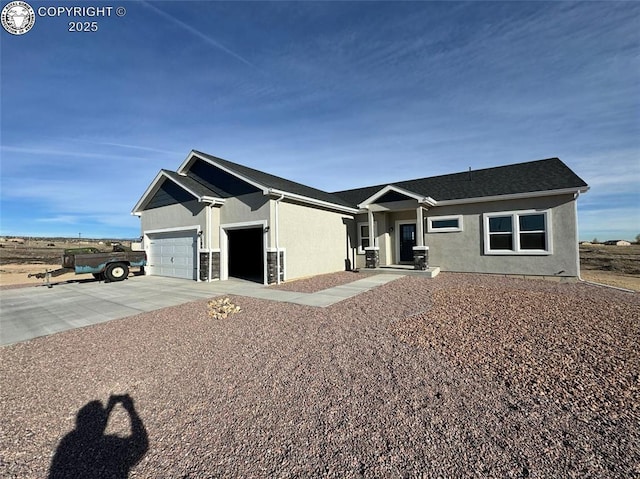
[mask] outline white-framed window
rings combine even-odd
[[[463,224],[462,215],[451,215],[447,216],[435,216],[427,218],[427,230],[429,233],[452,232],[459,232],[463,231]]]
[[[357,223],[358,246],[357,250],[358,254],[364,254],[365,252],[364,248],[371,246],[374,246],[374,244],[370,244],[369,231],[369,226],[368,222]],[[374,222],[374,235],[377,234],[377,222]]]
[[[512,254],[531,255],[543,255],[552,254],[551,215],[551,210],[524,210],[520,211],[489,213],[484,213],[484,252],[488,255]]]

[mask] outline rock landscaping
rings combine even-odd
[[[639,295],[582,284],[565,284],[486,276],[443,273],[433,280],[407,276],[324,309],[236,296],[228,300],[241,311],[215,322],[209,317],[210,300],[203,300],[0,348],[0,476],[10,478],[45,478],[61,440],[75,428],[77,412],[96,400],[106,405],[111,395],[130,397],[148,436],[148,450],[129,472],[130,478],[299,477],[371,478],[388,477],[589,477],[625,478],[640,475],[640,421],[639,375],[640,303]],[[130,419],[119,405],[111,413],[104,435],[126,437],[130,431]]]

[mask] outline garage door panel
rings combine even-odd
[[[178,232],[149,234],[150,244],[149,264],[150,268],[150,273],[154,275],[174,277],[188,279],[196,279],[196,263],[197,243],[195,231],[191,230]]]

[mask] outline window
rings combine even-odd
[[[489,248],[492,250],[513,250],[513,227],[512,216],[498,216],[489,218]]]
[[[427,218],[427,230],[429,233],[450,232],[459,232],[463,230],[462,225],[462,215],[457,215],[453,216],[436,216]]]
[[[364,248],[374,245],[370,244],[369,233],[369,228],[368,223],[358,223],[358,254],[364,254],[365,252]],[[377,222],[374,222],[374,234],[377,233]]]
[[[551,213],[549,209],[542,211],[521,211],[484,214],[484,248],[485,254],[552,254],[550,228]]]
[[[532,214],[530,215],[523,215],[519,216],[520,242],[520,246],[521,250],[546,250],[545,214]]]

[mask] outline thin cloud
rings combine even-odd
[[[90,144],[104,146],[109,146],[126,149],[130,149],[153,152],[158,153],[166,154],[170,155],[183,154],[184,152],[173,151],[150,147],[130,144],[113,142],[94,140],[88,140],[67,138],[66,141]]]
[[[164,18],[181,27],[193,35],[199,38],[214,47],[240,61],[246,65],[259,70],[258,67],[245,58],[226,47],[216,40],[209,36],[203,33],[186,23],[167,13],[145,0],[140,2]]]
[[[0,149],[5,152],[25,154],[56,156],[69,157],[88,158],[114,160],[124,160],[128,161],[133,160],[146,160],[149,158],[143,157],[135,157],[109,154],[93,153],[79,151],[59,150],[44,148],[30,148],[2,145]]]
[[[79,221],[79,217],[75,216],[67,215],[57,215],[59,216],[52,217],[40,218],[36,218],[35,221],[41,223],[50,223],[71,224],[77,224]]]
[[[618,150],[611,150],[596,154],[565,158],[571,164],[575,164],[580,176],[591,186],[593,192],[611,192],[617,194],[630,193],[637,193],[640,182],[640,165],[637,149],[622,149]]]

